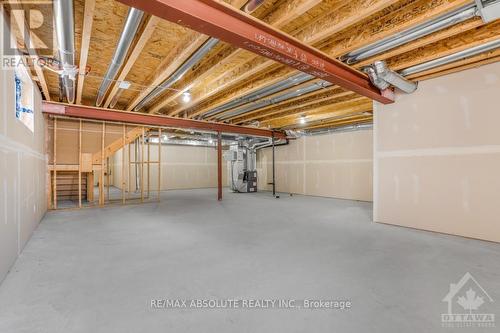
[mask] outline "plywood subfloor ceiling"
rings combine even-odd
[[[267,0],[251,15],[337,58],[349,52],[473,2],[469,0]],[[243,98],[250,93],[296,74],[295,70],[220,41],[209,53],[176,83],[140,111],[186,118],[221,120],[220,116],[206,116],[209,111],[230,101]],[[209,37],[155,17],[145,16],[126,60],[117,79],[131,82],[130,88],[120,92],[116,82],[108,91],[104,106],[109,106],[112,98],[119,94],[115,108],[134,112],[133,107],[156,86],[171,75]],[[223,119],[230,123],[280,129],[314,129],[372,122],[372,102],[366,98],[335,86],[329,87]],[[76,60],[92,68],[87,75],[79,75],[77,103],[95,106],[97,91],[111,59],[121,32],[128,8],[115,0],[75,0],[75,28]],[[414,41],[353,65],[357,69],[376,60],[386,60],[392,69],[399,70],[453,53],[500,37],[500,20],[485,24],[479,16]],[[500,49],[410,76],[414,80],[422,80],[500,60]],[[57,74],[44,70],[44,78],[36,78],[54,101],[59,99],[59,84]],[[306,87],[319,80],[313,80],[263,98],[271,98],[295,89]],[[237,8],[241,8],[247,0],[225,0]],[[182,101],[183,92],[190,92],[191,101],[187,103]],[[48,36],[54,32],[48,29],[42,32]]]

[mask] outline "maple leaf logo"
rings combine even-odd
[[[479,296],[477,296],[475,291],[469,288],[469,289],[470,290],[466,291],[466,296],[460,296],[458,299],[457,303],[462,306],[465,310],[469,310],[470,314],[473,310],[477,310],[484,302],[484,301],[483,297]]]

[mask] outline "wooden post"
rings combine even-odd
[[[80,120],[79,123],[79,150],[79,157],[78,178],[78,205],[80,209],[82,206],[82,184],[81,180],[82,174],[81,169],[82,171],[82,132],[81,134],[82,128],[82,120]]]
[[[125,155],[126,135],[126,127],[127,126],[123,125],[122,142],[122,172],[121,176],[122,184],[122,204],[125,204]]]
[[[141,151],[141,171],[140,169],[141,175],[141,202],[145,201],[144,200],[144,162],[145,144],[144,146],[145,134],[144,127],[142,127],[142,132]]]
[[[54,125],[53,134],[53,208],[57,210],[57,164],[56,160],[57,156],[57,118],[54,118],[53,127]]]
[[[162,146],[161,142],[162,136],[161,132],[162,132],[161,128],[159,128],[159,133],[158,152],[158,201],[160,201],[161,193],[161,154]]]
[[[218,200],[221,201],[222,199],[222,135],[220,131],[218,132],[217,143],[217,160],[218,174],[217,172],[218,178]]]
[[[274,134],[273,132],[272,141],[272,188],[273,196],[276,196],[276,188],[275,169],[275,143]]]
[[[105,140],[105,124],[103,121],[102,126],[101,149],[101,168],[99,184],[99,203],[102,207],[104,204],[104,199],[105,201],[104,194],[104,185],[103,187],[104,178],[105,156],[104,158]]]
[[[46,189],[45,189],[47,197],[47,209],[51,209],[53,208],[52,203],[52,170],[49,169],[51,168],[47,168],[47,171],[45,176],[46,178]],[[50,143],[49,138],[49,120],[48,116],[44,116],[44,121],[46,126],[44,126],[45,138],[45,151],[48,152]]]
[[[107,196],[108,202],[110,199],[110,172],[111,168],[110,163],[110,159],[108,156],[106,159],[106,174]]]
[[[131,170],[131,144],[129,141],[128,148],[128,173],[127,178],[127,198],[130,199],[130,188]]]
[[[93,202],[94,200],[94,172],[92,169],[92,171],[87,173],[87,199],[89,202]]]

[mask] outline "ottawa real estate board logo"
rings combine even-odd
[[[457,283],[451,283],[448,294],[444,297],[442,301],[447,303],[447,313],[441,314],[441,318],[442,326],[451,328],[470,327],[486,328],[491,327],[495,327],[495,315],[492,313],[487,313],[488,306],[495,301],[488,294],[468,271]]]

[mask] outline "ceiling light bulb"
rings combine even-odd
[[[302,124],[305,124],[306,123],[306,119],[305,116],[301,116],[299,121],[301,125]]]
[[[182,95],[182,101],[185,103],[187,103],[191,101],[191,94],[188,92],[184,92]]]
[[[212,141],[214,140],[210,139],[208,140],[209,144],[212,144],[214,142]]]

